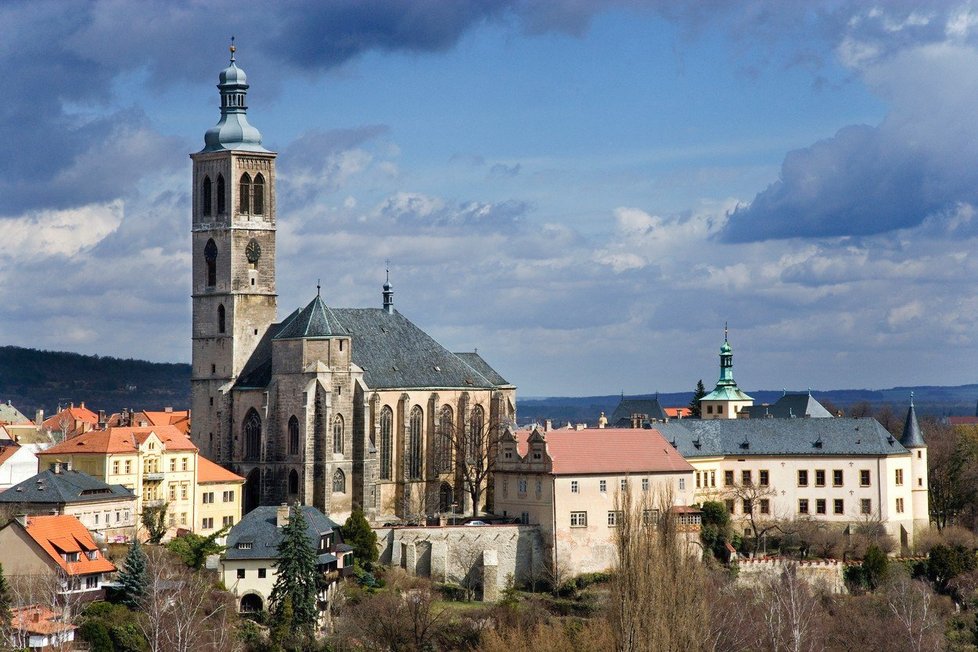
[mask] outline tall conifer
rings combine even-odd
[[[292,609],[292,622],[295,629],[309,634],[313,631],[317,618],[317,583],[316,552],[308,536],[308,525],[300,506],[292,505],[288,522],[282,529],[282,536],[277,549],[278,558],[276,564],[277,577],[270,596],[271,610],[275,619],[282,619],[285,615],[286,598],[288,598]]]
[[[147,557],[141,546],[138,537],[134,537],[126,556],[123,569],[118,573],[118,580],[122,586],[120,602],[131,609],[136,610],[141,609],[143,601],[148,591],[148,584]]]

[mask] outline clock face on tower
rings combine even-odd
[[[246,256],[249,263],[253,264],[257,263],[261,255],[261,248],[256,240],[252,239],[247,245],[245,251]]]

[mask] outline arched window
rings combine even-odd
[[[486,435],[484,431],[484,412],[481,406],[477,405],[472,408],[470,423],[470,429],[467,444],[466,456],[470,459],[480,458],[486,452],[482,450]]]
[[[264,213],[264,179],[262,174],[258,173],[255,177],[253,187],[252,206],[254,214],[260,215]]]
[[[226,313],[225,308],[222,304],[218,306],[218,333],[226,333]]]
[[[299,493],[299,477],[297,471],[293,469],[289,472],[288,487],[288,493],[291,495],[295,495]]]
[[[341,415],[336,415],[333,424],[333,452],[341,454],[344,452],[344,422]]]
[[[346,493],[345,475],[341,469],[336,469],[333,475],[332,490],[335,493]]]
[[[454,434],[453,409],[448,406],[444,406],[440,413],[439,431],[435,456],[436,468],[438,472],[447,472],[451,470],[452,462],[452,454]]]
[[[245,214],[251,213],[250,212],[251,177],[247,172],[242,174],[239,185],[239,212]]]
[[[380,478],[389,480],[392,476],[392,462],[391,458],[392,448],[392,436],[393,414],[390,407],[384,406],[381,412],[380,419]]]
[[[204,252],[204,256],[206,267],[206,285],[212,288],[216,283],[216,263],[218,252],[217,247],[213,239],[209,239],[205,245]]]
[[[422,437],[423,415],[422,409],[417,405],[412,408],[410,415],[408,443],[408,475],[409,479],[420,479],[422,472]]]
[[[289,419],[288,426],[288,448],[290,456],[299,454],[299,426],[298,419],[294,415]]]
[[[212,213],[212,183],[209,176],[205,176],[202,185],[201,193],[202,195],[202,212],[204,216],[210,216]]]
[[[244,420],[244,456],[246,461],[256,461],[260,459],[261,449],[262,424],[261,419],[257,412],[253,408],[248,411]]]
[[[219,174],[216,181],[217,203],[217,214],[222,215],[226,213],[226,195],[225,182],[223,176]]]

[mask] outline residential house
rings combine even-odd
[[[157,411],[144,410],[131,415],[131,421],[128,425],[138,427],[169,425],[175,426],[183,433],[189,436],[190,428],[190,410],[175,410],[171,407],[166,407],[163,410]]]
[[[655,429],[621,429],[617,428],[541,431],[535,428],[531,430],[507,431],[500,441],[494,476],[496,513],[518,518],[524,523],[539,525],[545,545],[551,549],[550,564],[561,572],[572,574],[608,570],[615,562],[614,534],[621,518],[621,507],[616,498],[627,486],[635,502],[646,497],[654,509],[689,504],[693,499],[693,468]]]
[[[98,428],[100,420],[100,415],[87,408],[82,401],[79,406],[75,406],[73,402],[66,407],[60,409],[53,415],[41,423],[41,428],[45,431],[52,434],[57,440],[62,441]]]
[[[86,528],[106,541],[126,541],[137,526],[136,496],[128,489],[118,484],[111,485],[91,475],[57,464],[52,468],[46,469],[15,485],[0,495],[0,506],[10,507],[17,513],[39,515],[55,513],[76,516]]]
[[[37,466],[36,452],[41,448],[35,445],[20,445],[8,439],[0,439],[0,497],[4,491],[30,477],[36,472]]]
[[[59,600],[89,601],[104,598],[103,582],[105,575],[116,571],[116,567],[103,556],[91,534],[76,517],[68,515],[49,515],[45,516],[24,516],[13,519],[0,529],[0,548],[3,552],[4,573],[12,583],[19,578],[35,577],[51,583],[53,596]]]
[[[204,535],[208,535],[223,528],[232,526],[241,520],[242,501],[241,499],[244,482],[244,478],[233,473],[202,456],[198,456],[197,461],[197,517],[195,532]]]
[[[13,403],[9,400],[5,402],[0,402],[0,426],[14,424],[32,424],[31,420],[11,404]]]
[[[121,484],[136,495],[136,510],[140,516],[147,507],[167,506],[168,537],[174,535],[178,529],[195,531],[201,521],[198,507],[201,489],[198,484],[199,452],[189,438],[172,424],[148,427],[120,427],[87,432],[43,451],[39,456],[41,468],[56,463],[69,463],[71,467],[100,479],[108,484]],[[229,487],[228,502],[241,502],[241,492]]]
[[[228,536],[227,549],[221,561],[221,571],[224,584],[237,597],[240,612],[253,613],[269,609],[268,603],[277,575],[276,568],[278,557],[277,549],[281,539],[281,530],[288,522],[290,510],[288,505],[258,507],[246,514],[240,522],[232,528]],[[301,510],[307,523],[307,536],[317,555],[317,568],[329,581],[330,591],[339,577],[350,574],[353,568],[352,548],[340,540],[337,524],[315,507],[303,506]]]
[[[32,652],[40,652],[49,650],[70,649],[77,627],[63,619],[63,614],[46,605],[34,604],[26,606],[12,608],[9,632],[9,646],[14,649],[26,649]]]

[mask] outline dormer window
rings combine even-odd
[[[237,549],[242,550],[248,550],[252,549],[253,545],[251,542],[239,542],[236,546]]]

